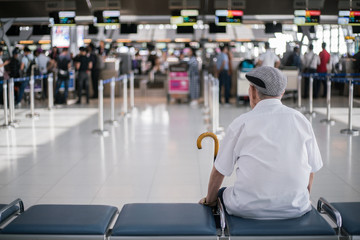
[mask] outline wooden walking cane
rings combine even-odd
[[[201,140],[202,142],[203,138],[208,137],[214,138],[213,139],[215,143],[214,156],[214,162],[218,153],[219,146],[219,142],[217,137],[214,133],[210,132],[206,132],[202,134],[198,137],[197,141],[197,145],[198,149],[202,149]]]

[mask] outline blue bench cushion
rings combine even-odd
[[[198,204],[185,203],[185,204],[140,204],[126,204],[121,211],[112,232],[112,236],[207,236],[216,236],[216,228],[214,218],[212,214],[211,208]]]
[[[342,217],[342,221],[343,227],[346,231],[348,233],[351,235],[360,235],[360,202],[343,202],[341,203],[331,203],[340,213]]]
[[[19,207],[15,206],[12,206],[11,208],[7,210],[1,215],[0,224],[5,221],[8,217],[15,213],[19,210]],[[0,204],[0,212],[1,210],[1,209],[7,206],[7,204]]]
[[[314,208],[312,210],[303,216],[298,218],[281,220],[262,220],[246,219],[238,217],[226,215],[230,236],[297,236],[320,235],[336,235],[335,231],[331,227],[320,215]]]
[[[113,217],[117,211],[117,207],[97,205],[36,205],[31,207],[23,213],[2,230],[2,234],[53,234],[76,235],[104,235]]]

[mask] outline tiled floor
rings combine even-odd
[[[26,119],[25,115],[28,111],[23,109],[17,110],[16,115],[21,121],[19,128],[11,131],[0,131],[0,202],[8,202],[18,197],[23,198],[26,207],[39,203],[75,203],[110,204],[120,207],[125,203],[134,202],[196,202],[206,194],[209,174],[212,166],[213,144],[211,140],[205,138],[202,151],[196,148],[196,138],[206,130],[201,109],[175,104],[167,105],[165,99],[151,98],[153,99],[136,98],[136,108],[128,119],[117,116],[120,123],[119,127],[105,126],[110,132],[110,137],[102,138],[90,133],[97,128],[96,102],[92,102],[90,106],[70,107],[48,111],[44,109],[37,110],[41,115],[39,120]],[[340,129],[347,128],[345,123],[337,122],[335,126],[328,126],[318,122],[325,116],[319,113],[312,121],[324,161],[324,168],[316,175],[312,195],[313,203],[322,195],[331,201],[360,201],[360,137],[351,137],[340,134]],[[240,114],[250,110],[248,106],[238,108],[234,106],[220,109],[220,124],[226,128],[232,120]],[[341,109],[334,111],[334,119],[345,120],[340,116],[346,114],[342,108],[346,106],[347,100],[343,98],[335,98],[333,105]],[[323,113],[325,104],[323,98],[315,101],[316,110]],[[360,127],[359,109],[355,109],[354,125]],[[109,101],[105,100],[105,121],[109,115]],[[225,180],[224,186],[231,184],[234,176]],[[296,106],[291,100],[286,100],[287,105]],[[117,102],[118,112],[120,112],[120,102]]]

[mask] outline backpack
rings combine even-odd
[[[35,57],[34,59],[30,61],[28,57],[25,58],[28,58],[29,61],[28,66],[26,70],[26,73],[25,73],[28,78],[29,75],[30,77],[32,73],[32,69],[35,64],[36,67],[34,69],[34,76],[40,75],[40,71],[37,65],[36,64]]]
[[[292,54],[288,57],[286,61],[285,66],[294,66],[294,56],[295,58],[294,54],[295,53]]]

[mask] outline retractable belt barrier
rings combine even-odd
[[[103,93],[104,85],[110,83],[110,99],[111,109],[110,120],[106,121],[106,123],[110,123],[114,126],[118,126],[118,122],[115,118],[115,90],[116,82],[123,82],[123,110],[122,114],[127,118],[128,112],[127,89],[128,75],[126,74],[116,78],[115,77],[108,79],[99,81],[98,90],[99,101],[98,102],[98,129],[94,130],[93,133],[101,136],[105,137],[109,135],[108,131],[104,129],[104,120],[103,97],[104,99]],[[132,110],[134,107],[134,77],[133,73],[129,74],[130,80],[130,104]]]
[[[342,73],[338,74],[330,73],[332,74],[322,73],[304,73],[299,75],[299,79],[300,83],[298,86],[298,90],[301,89],[301,77],[309,77],[309,111],[305,113],[314,116],[313,107],[313,83],[314,79],[317,81],[327,81],[327,115],[326,119],[322,119],[321,122],[329,124],[334,126],[335,121],[331,119],[331,82],[345,83],[349,85],[349,100],[348,107],[349,105],[348,116],[348,128],[340,131],[342,134],[346,134],[354,136],[359,136],[359,130],[353,129],[352,124],[353,103],[354,85],[360,85],[360,73]],[[298,107],[301,106],[301,95],[298,98]]]

